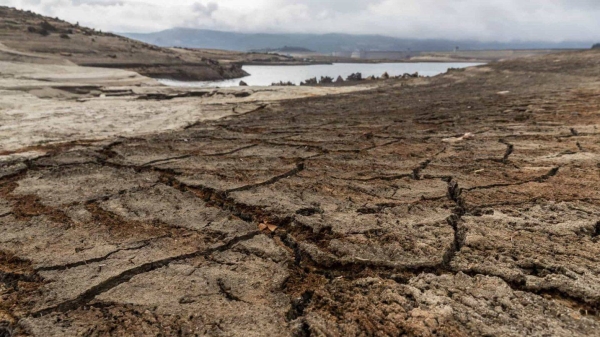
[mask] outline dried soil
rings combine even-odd
[[[67,336],[151,335],[210,336],[594,336],[600,331],[600,270],[598,244],[600,237],[600,135],[598,131],[600,103],[599,51],[547,55],[452,72],[414,85],[409,82],[390,82],[375,90],[333,96],[298,99],[220,120],[198,122],[183,130],[152,134],[111,142],[52,147],[43,158],[25,159],[17,157],[2,164],[0,198],[0,331],[6,335]]]

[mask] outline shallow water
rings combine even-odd
[[[240,79],[236,79],[220,81],[198,82],[185,82],[169,80],[158,80],[163,84],[171,86],[210,87],[227,87],[238,86],[240,81],[242,80],[251,86],[268,86],[275,82],[291,82],[298,85],[301,82],[314,77],[329,76],[335,79],[339,76],[345,78],[352,73],[361,72],[364,78],[371,76],[380,76],[386,71],[391,77],[408,73],[412,74],[416,72],[424,76],[434,76],[445,72],[450,68],[461,68],[478,65],[480,63],[385,63],[375,64],[353,63],[337,63],[330,65],[277,66],[243,66],[243,69],[251,75]]]

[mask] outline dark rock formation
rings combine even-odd
[[[300,84],[301,86],[308,85],[317,85],[318,83],[318,81],[316,77],[314,78],[312,78],[308,79]]]
[[[359,72],[355,73],[354,73],[348,76],[346,80],[349,81],[361,81],[362,79],[362,74]]]
[[[333,83],[333,78],[328,76],[322,77],[324,76],[321,76],[320,83],[323,84],[329,84]]]
[[[277,82],[272,83],[271,86],[295,86],[295,84],[289,81],[287,82],[280,81],[280,82],[277,83]]]

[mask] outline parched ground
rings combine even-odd
[[[115,137],[133,137],[181,129],[191,126],[200,121],[220,119],[224,117],[243,114],[276,105],[278,101],[304,97],[313,97],[373,89],[379,86],[382,81],[364,81],[359,84],[334,87],[319,87],[299,86],[212,88],[180,88],[163,86],[156,81],[133,72],[118,69],[9,62],[0,61],[0,164],[16,156],[32,158],[53,150],[48,144],[71,142],[81,144],[84,140],[88,143]]]
[[[71,336],[403,336],[599,336],[600,327],[600,134],[600,53],[590,51],[517,60],[447,74],[418,85],[411,82],[393,83],[379,89],[345,95],[293,100],[245,114],[193,125],[182,131],[105,141],[47,146],[49,153],[36,159],[5,161],[0,170],[0,335]]]

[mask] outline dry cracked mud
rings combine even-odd
[[[293,100],[245,114],[195,124],[183,130],[103,142],[71,143],[46,147],[46,156],[3,162],[0,172],[0,336],[444,336],[598,336],[600,329],[600,120],[600,52],[589,51],[515,60],[449,73],[417,84],[391,82],[378,89],[343,95]]]

